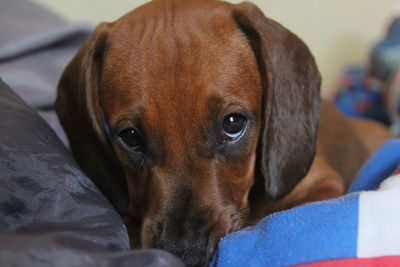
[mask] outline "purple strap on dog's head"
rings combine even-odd
[[[104,110],[101,107],[100,109],[101,117],[103,124],[103,126],[108,138],[111,138],[111,133],[110,128],[105,116]]]

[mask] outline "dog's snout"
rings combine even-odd
[[[204,266],[210,261],[218,241],[222,236],[226,235],[229,226],[224,224],[220,217],[213,214],[206,214],[195,209],[190,211],[182,212],[174,212],[162,217],[160,220],[154,219],[150,224],[147,233],[152,232],[152,236],[150,239],[153,244],[148,245],[168,251],[180,258],[189,266]]]
[[[216,242],[210,237],[215,234],[210,234],[212,226],[208,225],[200,218],[197,220],[198,226],[188,221],[191,219],[184,221],[179,218],[175,218],[159,222],[153,223],[152,230],[152,235],[151,242],[154,242],[150,246],[168,251],[181,259],[189,266],[204,266],[209,260],[212,255]]]

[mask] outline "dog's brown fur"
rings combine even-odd
[[[324,103],[319,132],[317,131],[320,111],[319,89],[320,77],[312,55],[300,39],[275,22],[265,17],[259,9],[248,3],[236,5],[210,0],[155,0],[129,13],[113,23],[101,24],[66,69],[60,81],[56,108],[70,141],[72,152],[82,167],[125,218],[134,246],[163,248],[181,257],[188,265],[201,265],[207,261],[220,238],[251,223],[271,212],[286,209],[306,202],[325,199],[342,195],[366,157],[390,135],[383,127],[366,122],[353,121],[344,117],[328,102]],[[237,142],[221,142],[221,123],[226,114],[240,113],[247,117],[247,129]],[[142,137],[141,152],[130,151],[121,141],[117,134],[126,127],[136,128]],[[375,143],[368,143],[363,129],[368,129],[368,139]],[[111,130],[110,136],[106,130],[108,124]]]

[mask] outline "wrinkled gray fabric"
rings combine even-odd
[[[155,250],[146,250],[130,251],[127,231],[120,217],[108,201],[98,190],[92,182],[79,168],[69,152],[52,130],[36,111],[28,106],[0,80],[0,266],[152,266],[184,266],[177,258],[166,252]]]
[[[74,266],[87,267],[170,267],[182,267],[184,266],[177,258],[166,252],[153,249],[124,252],[112,252],[98,245],[69,237],[44,235],[44,236],[9,235],[0,233],[0,266],[15,266],[62,267],[70,267]]]
[[[20,98],[2,84],[0,91],[0,224],[0,232],[39,234],[45,233],[49,234],[54,233],[72,236],[92,241],[110,248],[121,250],[129,249],[129,243],[127,233],[120,217],[103,195],[99,192],[93,183],[79,168],[69,152],[42,118],[38,116],[37,112],[24,104]]]
[[[48,10],[27,0],[0,0],[0,75],[7,84],[31,106],[38,108],[49,107],[53,104],[56,93],[56,86],[62,72],[66,65],[93,30],[93,26],[80,24],[72,24],[65,21]]]
[[[79,24],[70,24],[48,10],[27,0],[0,0],[0,77],[29,105],[44,112],[44,118],[53,128],[66,145],[68,142],[56,116],[50,116],[56,95],[56,89],[58,81],[64,68],[91,33],[94,27],[93,25]]]

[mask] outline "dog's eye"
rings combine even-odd
[[[246,117],[242,116],[243,115],[233,113],[226,116],[223,120],[223,134],[224,136],[223,141],[232,141],[238,138],[244,131],[247,121]]]
[[[129,128],[122,130],[118,135],[122,142],[129,147],[134,150],[138,150],[140,148],[141,144],[141,139],[137,131],[138,130],[136,130],[132,128]]]

